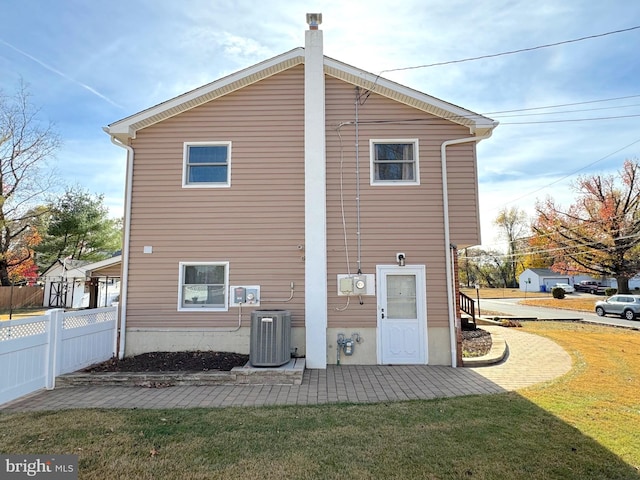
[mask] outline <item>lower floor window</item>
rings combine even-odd
[[[179,309],[190,309],[227,310],[228,304],[227,300],[228,268],[228,263],[216,262],[180,262],[180,278]]]

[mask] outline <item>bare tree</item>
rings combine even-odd
[[[8,270],[31,258],[27,256],[11,254],[13,248],[21,242],[24,235],[28,233],[35,214],[38,210],[32,208],[35,204],[52,185],[52,175],[46,167],[46,163],[52,156],[59,145],[59,137],[54,131],[51,124],[42,125],[38,118],[39,111],[30,102],[30,96],[26,86],[21,82],[15,95],[6,95],[0,91],[0,278],[0,284],[5,286],[10,284]]]
[[[528,220],[525,212],[520,210],[517,207],[509,208],[504,207],[499,213],[493,224],[499,227],[501,235],[508,243],[507,261],[506,282],[506,286],[515,287],[519,284],[516,277],[517,269],[517,265],[521,252],[525,249],[525,244],[522,240],[528,231]]]

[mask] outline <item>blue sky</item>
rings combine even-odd
[[[53,122],[64,141],[54,162],[63,186],[79,184],[92,192],[103,194],[113,216],[123,214],[125,151],[111,144],[101,127],[228,74],[304,44],[305,13],[322,11],[325,55],[377,74],[381,71],[456,60],[545,45],[640,26],[640,2],[624,0],[597,2],[590,0],[488,0],[480,3],[463,0],[348,1],[222,0],[4,0],[0,5],[0,88],[6,93],[14,92],[22,78],[29,86],[33,103],[41,108],[40,119]],[[491,138],[479,144],[478,159],[483,246],[500,246],[492,223],[501,206],[517,207],[532,215],[534,203],[548,194],[566,206],[576,197],[570,186],[576,176],[616,172],[626,158],[640,158],[640,29],[547,48],[443,66],[386,72],[382,76],[502,122]],[[566,105],[574,105],[543,109],[538,107]]]

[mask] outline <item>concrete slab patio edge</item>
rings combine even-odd
[[[473,357],[463,358],[463,367],[478,367],[490,365],[497,363],[503,360],[507,353],[508,346],[503,336],[499,333],[495,331],[491,333],[492,345],[490,351],[485,355],[477,357]]]

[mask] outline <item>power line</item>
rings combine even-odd
[[[593,111],[607,110],[623,108],[628,108],[640,106],[640,104],[633,104],[629,105],[621,105],[609,107],[592,108],[588,109],[568,110],[554,111],[548,112],[530,113],[526,113],[507,115],[500,114],[492,115],[493,119],[500,118],[521,117],[534,116],[555,115],[569,113],[579,113]]]
[[[546,106],[535,107],[519,109],[490,112],[483,113],[483,115],[489,115],[505,113],[512,113],[516,112],[536,110],[554,108],[587,104],[606,102],[612,101],[623,100],[627,99],[640,97],[640,93],[636,95],[627,96],[610,98],[606,99],[602,99],[587,101],[562,104]]]
[[[433,67],[466,62],[509,55],[531,51],[563,45],[582,41],[626,32],[640,29],[640,26],[635,26],[629,28],[592,35],[553,43],[509,51],[499,53],[448,61],[434,63],[415,66],[384,70],[381,71],[380,74],[388,72],[400,71]]]
[[[581,118],[577,119],[546,120],[540,121],[509,122],[501,122],[501,125],[521,125],[544,124],[562,123],[581,122],[595,121],[606,120],[612,120],[619,119],[640,117],[640,114],[635,114],[631,115],[625,115],[606,117]]]
[[[556,180],[541,187],[531,192],[525,194],[512,200],[507,201],[502,204],[505,205],[516,202],[524,198],[532,195],[551,186],[564,180],[576,174],[581,171],[586,169],[636,144],[640,142],[640,138],[631,143],[613,152],[570,173],[561,178]]]
[[[502,258],[504,259],[521,257],[529,255],[536,255],[546,253],[562,252],[563,251],[578,248],[588,248],[600,252],[602,250],[591,247],[600,242],[588,242],[590,243],[577,244],[569,246],[559,247],[540,250],[533,250],[525,252],[512,254],[489,255],[473,256],[461,256],[460,259],[470,260],[489,259]],[[615,239],[625,239],[638,238],[640,237],[640,233],[618,237]],[[577,252],[571,255],[585,255],[591,252]]]

